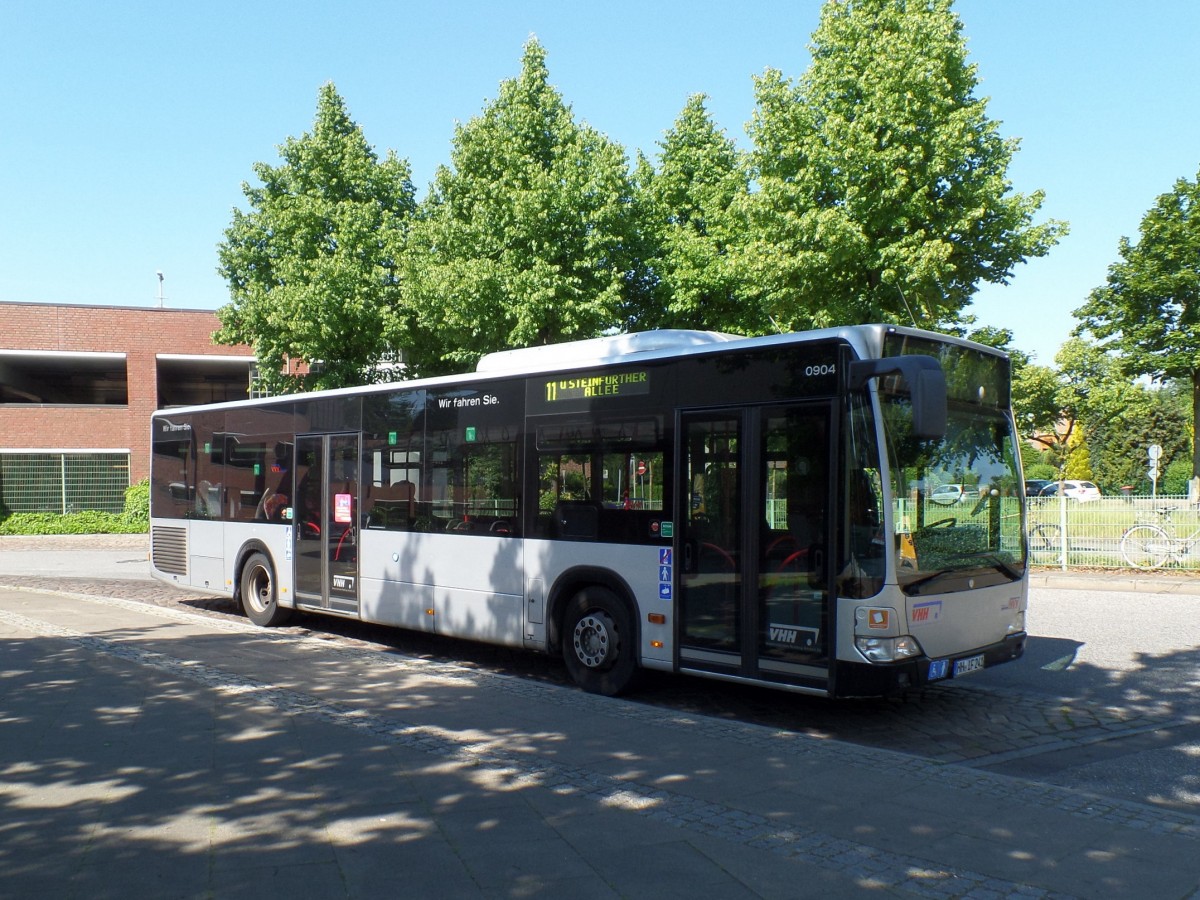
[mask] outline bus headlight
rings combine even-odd
[[[1025,612],[1023,611],[1016,614],[1012,622],[1007,628],[1008,634],[1018,634],[1026,631],[1025,620]]]
[[[892,662],[921,655],[922,649],[914,637],[906,635],[895,637],[870,637],[860,636],[855,639],[856,648],[868,661],[877,663]]]

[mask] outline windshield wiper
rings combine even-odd
[[[921,588],[926,585],[949,574],[956,574],[956,570],[942,569],[922,577],[910,582],[901,584],[903,590],[907,593],[919,593]]]
[[[1020,572],[1011,566],[1005,559],[994,553],[962,552],[955,554],[940,554],[941,559],[977,559],[981,564],[998,572],[1014,582],[1021,578]],[[945,576],[969,577],[969,569],[943,568],[906,583],[901,583],[902,588],[907,594],[922,594],[922,588]]]
[[[992,567],[1012,580],[1019,580],[1021,575],[1010,563],[998,554],[994,553],[987,553],[985,554],[975,554],[982,560],[986,560]]]

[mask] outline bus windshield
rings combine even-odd
[[[909,595],[952,592],[1020,580],[1026,564],[1022,535],[1022,491],[1018,463],[1018,444],[1008,412],[1008,359],[957,345],[928,343],[907,337],[902,352],[929,352],[940,357],[947,378],[948,410],[946,434],[940,439],[918,439],[912,435],[912,406],[901,385],[895,382],[882,386],[881,403],[892,486],[895,560],[898,582]]]

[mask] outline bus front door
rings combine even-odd
[[[830,403],[806,403],[785,406],[684,414],[680,422],[681,448],[677,552],[678,560],[679,667],[752,678],[788,682],[821,691],[828,684],[828,551],[834,481]]]
[[[295,588],[298,605],[351,615],[358,614],[358,549],[357,536],[359,439],[357,434],[298,435],[296,445],[294,529]]]

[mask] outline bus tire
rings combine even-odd
[[[630,687],[637,672],[637,646],[633,618],[627,606],[609,588],[590,586],[579,591],[569,602],[564,613],[562,637],[562,651],[567,670],[574,681],[587,692],[611,696],[616,696]]]
[[[247,558],[242,568],[240,580],[240,596],[243,609],[250,620],[259,627],[273,627],[283,624],[290,616],[293,610],[279,605],[273,566],[268,556],[261,552],[254,552]]]

